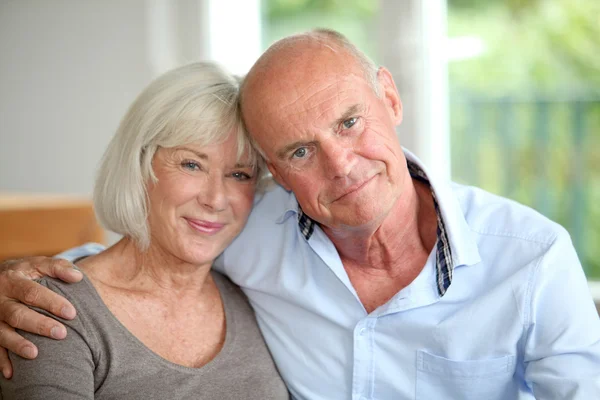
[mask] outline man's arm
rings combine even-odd
[[[72,304],[64,298],[32,280],[48,276],[72,283],[80,281],[83,275],[66,259],[93,254],[101,251],[101,247],[97,246],[83,246],[61,255],[65,259],[44,257],[31,257],[19,260],[9,260],[0,264],[0,369],[5,378],[12,377],[12,367],[6,348],[24,358],[33,359],[38,355],[38,348],[29,340],[15,332],[15,328],[51,338],[58,339],[64,339],[67,333],[64,325],[53,319],[31,310],[27,305],[37,307],[47,311],[55,316],[69,320],[75,318],[76,312]]]
[[[600,321],[589,291],[586,279],[568,234],[564,231],[556,240],[539,264],[530,282],[530,299],[524,311],[528,317],[528,333],[525,345],[525,378],[537,399],[585,399],[600,398]]]

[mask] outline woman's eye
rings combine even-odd
[[[201,169],[199,164],[195,162],[191,161],[185,161],[181,163],[182,167],[188,170],[193,171],[199,170]]]
[[[234,172],[233,174],[232,172],[232,177],[236,179],[236,180],[243,181],[251,180],[252,178],[249,174],[242,172]]]
[[[295,158],[304,158],[307,154],[307,149],[304,147],[300,147],[302,148],[299,148],[294,152],[292,156]]]
[[[343,122],[342,124],[345,129],[349,129],[356,124],[357,120],[356,116],[352,118],[350,118],[344,121]]]

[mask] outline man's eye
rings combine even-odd
[[[344,121],[343,122],[342,124],[345,129],[349,129],[356,124],[357,120],[357,118],[355,117],[348,119]]]
[[[302,148],[299,148],[294,152],[292,156],[295,158],[304,158],[307,154],[307,149],[304,147],[300,147]]]

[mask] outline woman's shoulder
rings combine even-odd
[[[220,291],[222,296],[227,297],[239,298],[239,299],[247,303],[247,298],[238,286],[231,281],[228,277],[214,270],[211,270],[211,274]]]
[[[237,315],[241,315],[250,316],[252,321],[254,321],[254,312],[246,296],[240,288],[240,287],[233,283],[229,278],[222,274],[213,270],[212,269],[211,274],[218,288],[224,303],[226,313],[234,313]]]
[[[81,281],[74,283],[68,283],[52,277],[43,277],[35,280],[36,282],[43,286],[64,297],[72,303],[77,308],[77,304],[86,304],[90,302],[95,302],[99,299],[96,291],[89,279],[84,273]]]
[[[41,285],[66,298],[72,303],[77,312],[76,318],[70,320],[59,318],[46,311],[37,308],[33,310],[60,321],[67,329],[67,337],[61,340],[57,340],[27,332],[19,331],[22,336],[36,344],[39,349],[38,357],[34,360],[29,360],[10,354],[11,360],[15,369],[15,374],[10,381],[5,380],[1,383],[2,393],[6,399],[37,398],[65,398],[69,396],[76,396],[80,399],[93,397],[96,363],[102,353],[98,338],[95,316],[90,314],[94,307],[89,307],[87,299],[89,295],[86,280],[71,284],[49,277],[45,277],[37,280]]]
[[[55,278],[45,277],[35,280],[41,285],[65,298],[73,305],[76,311],[76,317],[70,320],[64,319],[53,315],[47,311],[31,307],[36,311],[58,320],[68,328],[75,329],[82,335],[95,337],[100,325],[106,321],[105,313],[105,307],[98,293],[87,276],[83,273],[83,278],[80,282],[72,283],[67,283]]]

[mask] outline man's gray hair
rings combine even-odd
[[[329,42],[337,45],[348,51],[353,58],[357,61],[361,68],[367,81],[379,98],[380,94],[380,90],[377,77],[379,67],[365,54],[342,34],[333,30],[321,28],[307,32],[307,35],[315,37],[320,39],[324,39]]]
[[[131,238],[142,251],[148,249],[150,238],[148,223],[147,185],[150,180],[157,182],[152,166],[152,160],[159,147],[168,148],[192,143],[211,144],[223,142],[232,133],[237,136],[237,153],[239,158],[248,152],[257,167],[257,180],[264,170],[262,158],[252,149],[243,127],[238,99],[240,81],[214,63],[197,62],[172,70],[160,76],[146,87],[129,108],[103,156],[94,187],[94,202],[97,218],[105,228]]]

